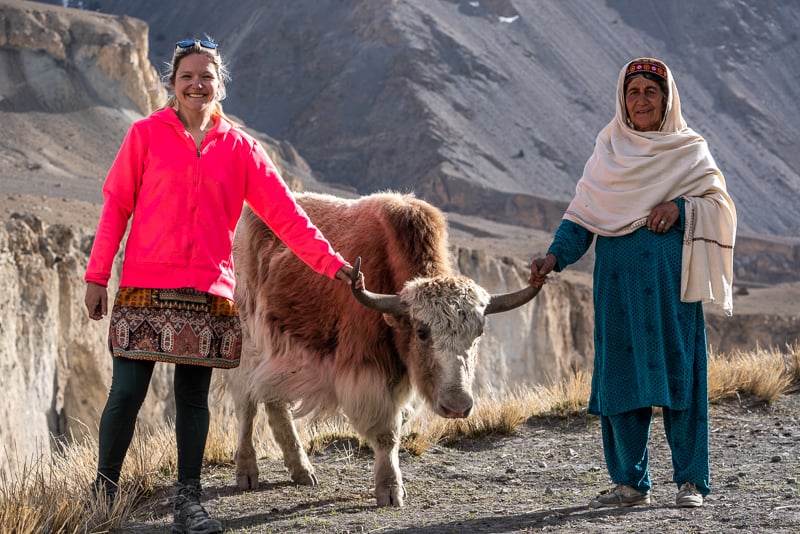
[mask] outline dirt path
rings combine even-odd
[[[598,418],[580,416],[567,419],[534,418],[512,436],[462,440],[452,446],[436,446],[418,458],[401,453],[401,464],[408,494],[404,509],[377,509],[371,496],[372,454],[349,442],[341,442],[312,458],[321,484],[315,488],[293,486],[279,459],[261,460],[262,480],[259,490],[243,493],[234,488],[231,466],[208,468],[206,508],[223,522],[227,532],[244,533],[300,532],[351,533],[406,533],[613,532],[766,532],[787,533],[800,532],[800,393],[784,397],[770,407],[743,401],[711,406],[711,455],[713,492],[701,509],[681,509],[673,506],[676,489],[671,481],[671,465],[660,416],[655,419],[651,447],[654,504],[648,507],[591,510],[585,505],[596,492],[609,486],[603,459]],[[171,518],[165,487],[126,528],[125,532],[151,533],[168,531]]]

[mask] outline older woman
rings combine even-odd
[[[546,256],[533,261],[530,284],[542,285],[551,271],[560,271],[578,260],[596,239],[594,276],[595,358],[588,412],[600,416],[606,465],[614,487],[589,502],[590,508],[649,504],[651,484],[648,448],[653,405],[662,407],[665,431],[671,450],[678,507],[700,507],[711,490],[708,447],[707,354],[702,302],[719,302],[728,314],[732,313],[732,268],[737,215],[723,178],[701,136],[687,126],[681,114],[680,99],[672,73],[664,63],[652,58],[638,58],[626,64],[618,74],[616,116],[597,136],[595,147]]]

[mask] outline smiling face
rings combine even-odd
[[[659,83],[638,74],[629,79],[625,92],[625,104],[628,117],[636,131],[658,131],[665,112],[665,95]]]
[[[213,109],[220,83],[219,76],[215,63],[208,55],[201,53],[193,53],[181,58],[176,67],[173,80],[173,89],[181,110],[188,112],[201,113],[209,112]]]

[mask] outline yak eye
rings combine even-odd
[[[426,327],[419,327],[416,332],[419,340],[424,342],[428,340],[430,336],[430,332],[428,328]]]

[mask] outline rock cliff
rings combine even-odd
[[[27,104],[39,107],[43,104],[52,111],[66,111],[99,104],[122,108],[134,108],[144,114],[154,109],[162,94],[157,73],[150,63],[148,56],[148,26],[141,20],[124,16],[111,16],[57,8],[43,9],[33,2],[3,2],[0,20],[3,30],[0,34],[0,48],[3,52],[5,78],[3,107],[23,110]],[[106,82],[110,79],[120,83],[112,85]],[[28,84],[30,79],[35,79],[37,84]]]
[[[0,471],[6,467],[9,460],[24,459],[38,453],[47,453],[58,439],[96,434],[96,425],[107,395],[111,371],[111,359],[107,349],[107,321],[95,322],[88,319],[83,303],[85,288],[83,276],[93,236],[85,230],[61,225],[47,225],[33,215],[14,215],[0,227],[0,290],[5,297],[0,304],[0,388],[4,397],[0,412]],[[168,403],[163,402],[171,395],[166,369],[156,372],[150,396],[143,407],[141,418],[144,423],[162,421],[171,415]]]
[[[2,0],[0,4],[0,118],[4,126],[4,134],[0,142],[0,160],[3,166],[3,193],[61,196],[99,203],[102,180],[131,121],[155,109],[165,98],[166,93],[148,57],[148,27],[141,20],[123,16],[112,16],[14,0]]]

